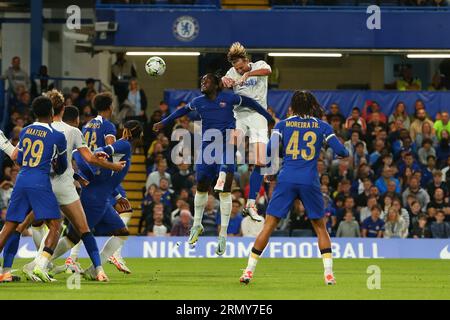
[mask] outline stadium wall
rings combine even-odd
[[[312,90],[321,105],[326,107],[335,102],[339,104],[341,113],[347,117],[351,113],[351,109],[356,106],[362,110],[367,100],[377,101],[381,107],[381,111],[388,115],[393,113],[396,103],[402,101],[406,104],[408,114],[414,114],[414,102],[418,99],[424,101],[428,115],[435,116],[437,112],[450,110],[450,92],[414,91],[352,90]],[[292,91],[284,90],[268,90],[268,105],[274,109],[278,117],[285,117],[292,95]],[[200,90],[166,90],[164,96],[169,105],[172,110],[182,101],[189,101],[200,94]]]
[[[450,259],[450,239],[406,239],[332,238],[333,254],[335,258],[372,258],[379,259],[402,258],[437,259]],[[201,237],[195,248],[190,248],[185,237],[130,237],[125,244],[122,251],[123,258],[217,258],[215,251],[217,243],[217,239],[213,237]],[[263,256],[270,258],[321,258],[316,238],[294,238],[272,238]],[[228,239],[227,249],[224,258],[247,258],[254,243],[254,238],[233,237]],[[21,238],[18,254],[19,258],[32,258],[37,254],[31,237]],[[100,248],[108,238],[102,237],[97,239]],[[83,246],[79,257],[88,257]]]

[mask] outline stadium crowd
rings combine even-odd
[[[383,114],[377,101],[367,101],[364,106],[355,106],[348,117],[342,115],[338,104],[326,105],[327,114],[324,118],[332,127],[351,155],[349,159],[337,159],[328,147],[321,150],[318,170],[325,204],[328,230],[332,236],[342,237],[427,238],[450,238],[450,126],[448,106],[442,106],[442,111],[433,117],[427,114],[425,102],[417,99],[413,114],[407,114],[405,104],[399,100],[393,114]],[[186,236],[192,223],[193,199],[196,190],[194,166],[188,163],[176,165],[171,161],[171,152],[176,143],[170,141],[171,132],[177,128],[187,129],[193,136],[196,124],[186,115],[158,133],[152,131],[152,126],[170,113],[168,104],[162,100],[150,115],[146,116],[147,104],[145,92],[141,90],[133,72],[133,65],[121,60],[112,67],[113,83],[120,107],[116,109],[114,120],[118,127],[125,119],[136,118],[144,123],[144,141],[141,150],[146,156],[147,179],[142,201],[142,214],[139,224],[139,234],[153,236]],[[21,129],[33,121],[30,107],[32,99],[53,86],[45,77],[31,82],[27,74],[20,69],[20,58],[15,57],[12,62],[12,70],[7,71],[6,77],[10,83],[10,120],[4,131],[15,146]],[[249,175],[253,165],[242,164],[238,166],[232,188],[233,203],[228,235],[233,236],[246,236],[255,237],[263,226],[240,214],[249,192]],[[66,105],[76,105],[80,111],[82,126],[97,115],[91,104],[97,92],[94,79],[88,79],[84,88],[73,87],[65,95]],[[313,236],[313,231],[301,202],[297,201],[291,210],[288,218],[281,221],[275,234],[279,236]],[[1,226],[18,171],[17,166],[4,156],[0,186]],[[215,195],[210,193],[202,222],[206,235],[217,235],[220,223],[219,204]],[[271,182],[261,187],[257,201],[259,214],[264,215],[275,184]],[[115,74],[120,70],[120,77]]]

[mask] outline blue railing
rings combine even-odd
[[[194,8],[203,9],[216,9],[221,8],[221,0],[198,0],[192,1],[191,0],[192,4],[188,3],[184,4],[182,3],[178,4],[174,3],[170,3],[170,1],[166,0],[162,0],[148,1],[148,3],[143,3],[141,4],[137,3],[131,4],[109,3],[109,1],[101,0],[96,0],[96,7],[106,9],[126,9],[130,8],[137,9],[149,8],[162,9],[190,9]]]

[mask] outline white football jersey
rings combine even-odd
[[[51,125],[53,128],[63,133],[66,138],[67,144],[67,155],[68,165],[67,169],[63,174],[59,176],[55,176],[54,179],[68,179],[68,178],[73,180],[73,176],[74,172],[72,165],[72,155],[73,151],[79,148],[83,147],[87,147],[87,145],[81,131],[77,128],[71,126],[63,122],[59,121],[54,121]]]
[[[234,93],[251,98],[257,101],[263,108],[267,109],[267,100],[268,80],[268,76],[252,76],[247,79],[242,85],[237,85],[233,86]],[[271,67],[265,61],[261,60],[256,62],[250,62],[251,71],[262,69],[266,69],[271,70]],[[232,66],[229,70],[225,76],[231,78],[237,82],[242,77]],[[237,117],[239,112],[254,112],[253,110],[245,107],[244,105],[240,107],[236,107],[235,114]]]

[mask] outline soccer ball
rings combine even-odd
[[[163,75],[166,69],[166,65],[165,61],[162,58],[155,56],[148,59],[145,65],[145,69],[147,73],[151,76],[159,76]]]

